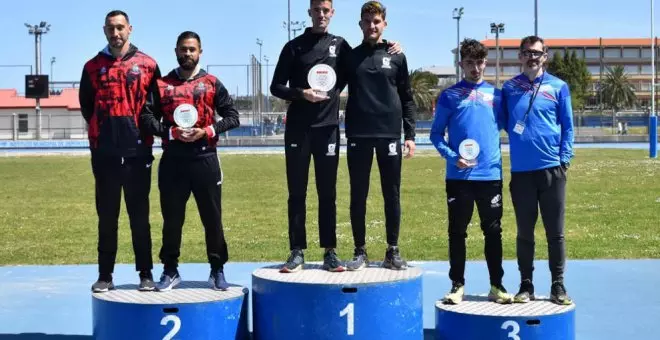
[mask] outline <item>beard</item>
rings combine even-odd
[[[125,42],[125,40],[121,38],[111,38],[109,41],[109,45],[114,48],[121,48],[124,46]]]
[[[181,68],[187,71],[190,71],[195,69],[200,59],[196,59],[187,57],[178,57],[177,60]]]

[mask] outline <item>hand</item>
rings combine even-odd
[[[330,99],[327,95],[323,96],[321,95],[316,91],[310,88],[311,89],[307,89],[303,90],[303,95],[306,100],[310,102],[314,103]]]
[[[471,166],[468,162],[468,161],[462,158],[459,158],[456,164],[457,167],[461,169],[463,169],[470,168]]]
[[[416,146],[415,142],[412,140],[406,140],[404,143],[404,150],[407,150],[407,153],[404,152],[405,156],[404,158],[409,159],[413,157],[415,152]]]
[[[389,47],[387,52],[390,54],[394,55],[403,53],[403,50],[399,42],[393,41],[388,41],[388,45]]]
[[[186,139],[189,133],[187,130],[179,127],[172,127],[171,130],[172,137],[173,139],[181,141],[186,142]]]
[[[194,142],[206,136],[206,132],[204,129],[198,128],[191,128],[189,131],[181,136],[181,140],[185,142]]]

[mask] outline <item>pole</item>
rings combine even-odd
[[[496,76],[496,87],[500,87],[499,77],[500,71],[500,56],[499,49],[500,51],[499,44],[499,27],[496,27]]]
[[[41,35],[39,33],[35,33],[35,60],[36,74],[39,75],[41,74],[41,62],[40,57],[41,53],[40,40]],[[42,139],[41,132],[41,128],[42,114],[40,104],[40,98],[36,98],[36,103],[35,110],[36,108],[37,130],[37,139]]]
[[[537,36],[538,36],[538,0],[534,0],[534,35]]]
[[[456,19],[457,21],[457,37],[456,41],[457,43],[455,59],[456,59],[456,82],[458,83],[460,80],[460,71],[459,64],[460,58],[459,60],[460,46],[460,26],[459,24],[460,20],[460,16]]]
[[[288,0],[288,11],[287,22],[288,38],[289,42],[291,39],[291,16],[290,18],[291,10],[291,2],[292,1]]]
[[[651,108],[649,124],[649,154],[650,158],[657,158],[657,145],[658,141],[657,136],[657,117],[655,109],[655,60],[656,48],[655,44],[654,21],[654,0],[651,0],[651,51],[652,49],[651,58],[652,69],[651,104]]]

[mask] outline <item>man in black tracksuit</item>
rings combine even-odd
[[[151,240],[149,218],[149,196],[151,184],[152,147],[153,137],[139,132],[138,118],[149,89],[160,75],[156,62],[128,41],[132,29],[127,14],[121,11],[111,11],[106,15],[104,30],[109,45],[85,64],[81,79],[79,94],[82,115],[88,124],[88,131],[92,168],[95,180],[96,209],[98,217],[98,263],[99,277],[92,287],[92,291],[99,293],[114,289],[112,279],[117,251],[118,221],[123,190],[130,224],[136,269],[139,273],[140,283],[138,289],[144,291],[153,290]]]
[[[415,149],[414,139],[415,135],[414,105],[410,85],[406,58],[404,54],[387,55],[387,43],[381,38],[385,25],[386,9],[378,1],[369,1],[362,6],[360,26],[363,31],[364,39],[362,44],[353,50],[348,59],[349,66],[345,68],[345,75],[348,80],[349,94],[346,112],[346,135],[348,139],[347,158],[350,178],[351,194],[350,212],[355,248],[354,259],[347,264],[348,270],[358,270],[364,268],[368,262],[365,239],[365,228],[366,202],[368,194],[370,173],[375,149],[381,178],[381,186],[384,200],[387,240],[388,245],[383,266],[392,269],[406,269],[406,263],[400,256],[397,244],[400,226],[400,189],[402,150],[400,141],[402,121],[405,137],[405,149],[408,153],[408,157],[412,157]]]
[[[221,208],[221,187],[223,177],[216,149],[218,138],[221,133],[239,126],[239,117],[232,100],[223,84],[216,78],[198,67],[199,57],[202,52],[200,38],[196,33],[187,31],[178,35],[176,51],[179,67],[157,82],[157,88],[153,88],[141,117],[144,129],[148,132],[162,138],[164,152],[160,162],[158,183],[161,195],[161,206],[164,223],[163,228],[163,243],[160,253],[160,258],[164,265],[164,271],[156,288],[160,291],[168,291],[180,283],[181,279],[177,269],[186,205],[191,193],[194,195],[205,230],[207,255],[211,268],[209,280],[214,290],[226,290],[229,286],[225,278],[223,267],[228,259],[227,247],[223,232]],[[198,118],[194,126],[189,131],[177,126],[173,116],[175,109],[183,104],[192,104],[198,112]],[[214,118],[216,112],[222,119],[216,122]]]
[[[306,233],[306,198],[310,160],[314,158],[317,194],[319,199],[319,228],[320,246],[325,249],[323,269],[339,273],[345,269],[336,254],[336,183],[339,154],[339,142],[340,136],[338,124],[339,96],[345,83],[338,66],[347,63],[342,61],[351,50],[350,45],[341,37],[328,33],[328,24],[334,13],[331,0],[310,0],[309,14],[312,19],[313,27],[307,28],[302,35],[285,44],[279,57],[270,88],[272,95],[291,102],[287,111],[285,137],[285,149],[287,180],[289,196],[288,200],[289,242],[291,254],[280,270],[285,273],[295,272],[302,269],[304,264],[304,255],[303,250],[307,248]],[[335,87],[325,95],[320,94],[309,86],[307,79],[310,69],[317,64],[324,64],[333,68],[339,78]],[[400,46],[391,43],[390,53],[400,51]]]

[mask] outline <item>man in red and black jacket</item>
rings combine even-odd
[[[117,250],[117,234],[122,188],[129,217],[136,263],[136,270],[140,272],[140,290],[151,290],[155,288],[151,272],[152,267],[150,227],[149,220],[149,196],[151,181],[152,147],[153,137],[140,132],[138,119],[146,100],[148,90],[160,75],[157,63],[150,57],[140,51],[128,41],[132,29],[127,14],[121,11],[111,11],[106,15],[104,29],[108,44],[103,50],[85,64],[81,79],[79,94],[82,115],[89,125],[88,131],[92,168],[95,179],[96,208],[99,220],[98,227],[99,236],[98,249],[99,279],[92,287],[93,292],[105,292],[114,288],[112,278]]]
[[[216,149],[219,134],[240,125],[238,113],[227,90],[219,80],[198,67],[199,58],[202,52],[200,36],[187,30],[179,35],[175,49],[179,67],[157,82],[157,86],[152,89],[141,117],[143,132],[162,137],[164,153],[159,166],[159,186],[163,221],[163,244],[159,256],[164,265],[164,271],[156,287],[158,291],[168,291],[180,283],[181,279],[177,269],[186,205],[191,193],[194,195],[205,230],[207,255],[211,268],[209,280],[214,290],[226,290],[229,286],[225,278],[223,268],[228,259],[227,247],[223,231],[221,215],[221,187],[223,176]],[[197,113],[197,120],[192,128],[187,129],[177,126],[174,117],[175,110],[183,104],[192,105]],[[215,121],[216,113],[220,116],[221,120]]]

